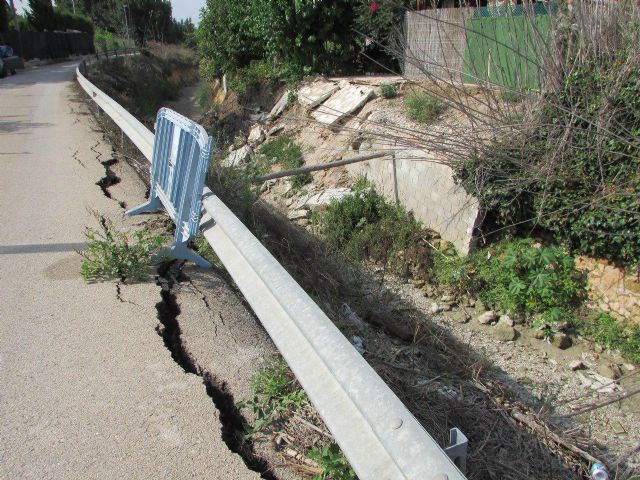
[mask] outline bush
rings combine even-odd
[[[320,448],[313,449],[307,454],[309,458],[317,463],[322,468],[322,472],[314,476],[312,480],[355,480],[356,476],[348,461],[337,444],[330,444]]]
[[[398,89],[396,84],[386,83],[382,83],[380,87],[380,93],[383,98],[390,99],[394,98],[398,96]]]
[[[428,93],[423,91],[417,91],[407,95],[404,101],[405,111],[407,117],[419,123],[426,124],[432,123],[434,121],[446,110],[446,106],[442,101]]]
[[[85,233],[87,244],[87,249],[80,253],[84,260],[81,265],[81,275],[85,281],[106,280],[114,279],[121,280],[143,280],[148,276],[153,256],[157,254],[163,243],[163,237],[150,233],[147,229],[138,230],[132,233],[118,231],[111,221],[100,215],[96,215],[102,229],[87,228]]]
[[[324,212],[315,214],[314,219],[317,229],[329,246],[343,253],[348,257],[356,261],[367,259],[387,265],[395,273],[402,276],[424,276],[430,257],[430,251],[426,241],[433,237],[433,233],[425,228],[400,206],[390,204],[362,180],[354,194],[329,204]]]
[[[614,350],[619,350],[624,357],[635,363],[640,363],[640,326],[631,322],[622,323],[609,314],[602,312],[593,312],[581,321],[579,328],[582,334],[591,338],[596,342]]]
[[[490,307],[514,314],[526,314],[529,318],[540,316],[544,321],[549,323],[574,319],[574,311],[580,306],[586,296],[586,285],[584,275],[575,268],[574,259],[561,248],[538,246],[529,238],[502,242],[490,248],[473,254],[466,258],[460,258],[446,251],[435,257],[433,275],[439,285],[463,293],[474,294]]]
[[[640,59],[635,48],[639,37],[638,18],[622,21],[618,10],[595,18],[587,17],[586,21],[598,22],[609,33],[590,38],[595,30],[558,27],[555,35],[562,62],[554,65],[551,57],[546,69],[557,76],[543,91],[519,105],[525,114],[524,121],[503,130],[509,135],[497,134],[498,139],[476,149],[479,154],[463,164],[455,173],[468,192],[477,197],[487,214],[481,228],[484,238],[494,233],[523,234],[533,229],[550,234],[573,252],[606,259],[632,270],[640,265]],[[615,48],[602,49],[600,36],[618,40]],[[575,48],[575,52],[563,50]]]

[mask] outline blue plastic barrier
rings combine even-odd
[[[202,194],[206,173],[212,150],[213,140],[207,134],[203,127],[176,112],[163,107],[157,114],[151,171],[149,200],[145,203],[126,212],[130,215],[159,211],[164,207],[176,226],[174,242],[167,252],[171,258],[189,260],[200,266],[208,268],[211,264],[187,247],[187,242],[197,234],[201,213]]]

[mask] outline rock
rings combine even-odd
[[[613,420],[615,421],[610,421],[609,423],[613,431],[616,435],[622,435],[626,433],[627,433],[622,424],[618,421]],[[632,478],[636,478],[638,477],[634,477]]]
[[[599,344],[595,344],[594,347],[594,351],[597,353],[602,353],[604,352],[604,348],[600,345]]]
[[[615,380],[621,377],[622,373],[618,365],[612,364],[604,364],[597,367],[596,372],[600,375],[608,379]]]
[[[288,218],[291,220],[298,220],[307,218],[310,214],[310,211],[302,209],[303,210],[295,210],[288,213]]]
[[[569,322],[565,321],[563,322],[554,322],[553,326],[555,331],[561,332],[565,332],[569,329],[570,325]]]
[[[267,191],[277,183],[277,179],[266,180],[261,186],[261,190],[260,188],[261,193],[263,193]]]
[[[227,158],[223,164],[227,167],[234,167],[238,166],[243,163],[245,163],[253,152],[252,146],[246,145],[232,152]]]
[[[447,316],[448,318],[458,323],[467,323],[471,319],[471,315],[464,310],[458,310],[448,313]]]
[[[544,329],[539,329],[534,332],[534,338],[541,340],[545,339],[547,335]]]
[[[560,349],[565,349],[569,348],[572,344],[572,342],[571,338],[567,335],[563,333],[558,333],[554,335],[553,336],[551,344]]]
[[[444,303],[441,305],[442,311],[446,311],[448,312],[452,310],[453,309],[453,305],[450,303]]]
[[[261,125],[254,125],[251,129],[248,138],[248,143],[254,146],[264,141],[266,137],[264,130]]]
[[[253,122],[261,122],[267,119],[269,115],[263,112],[257,112],[259,113],[251,114],[249,116],[249,120]]]
[[[277,125],[270,129],[267,134],[269,137],[273,136],[277,134],[281,131],[284,130],[284,125]]]
[[[570,362],[569,367],[572,371],[575,371],[580,370],[585,368],[585,366],[583,362],[579,360],[575,360],[575,361]]]
[[[353,335],[351,342],[355,348],[361,355],[365,353],[364,341],[361,337]]]
[[[335,83],[323,81],[318,81],[303,86],[298,90],[297,97],[298,103],[304,107],[310,109],[312,109],[319,105],[340,89],[340,87]]]
[[[343,303],[340,309],[340,313],[348,320],[357,328],[361,331],[366,330],[366,326],[363,320],[352,310],[348,304]]]
[[[298,208],[305,208],[314,210],[323,205],[326,205],[334,201],[337,201],[349,196],[353,195],[353,191],[348,188],[335,188],[331,189],[328,189],[318,193],[302,199],[298,204]]]
[[[455,297],[454,297],[450,295],[443,295],[441,298],[442,302],[451,303],[452,303],[455,301]]]
[[[435,288],[431,285],[430,284],[426,284],[423,289],[423,294],[424,292],[425,297],[431,297],[433,296],[435,292]]]
[[[430,308],[430,312],[433,314],[436,314],[442,311],[442,308],[436,303],[432,303]]]
[[[517,313],[512,316],[513,320],[516,325],[521,325],[525,324],[526,319],[525,315],[521,313]]]
[[[626,372],[631,372],[635,370],[637,368],[633,365],[628,363],[624,363],[626,364],[623,364],[623,367]]]
[[[480,324],[488,324],[496,320],[497,316],[495,312],[491,310],[490,310],[478,316],[477,319]]]
[[[412,279],[411,282],[412,285],[417,288],[421,288],[425,286],[426,283],[425,280],[421,279]]]
[[[267,118],[270,119],[274,119],[282,114],[286,108],[288,104],[289,94],[290,96],[290,90],[286,90],[280,98],[276,103],[270,112]]]
[[[360,108],[370,99],[373,94],[373,89],[363,86],[356,86],[348,84],[335,93],[315,111],[312,113],[312,117],[319,122],[329,126],[333,126],[340,122],[340,121]]]
[[[517,334],[516,330],[512,327],[502,323],[498,323],[492,331],[495,338],[500,341],[505,342],[511,341],[515,339]]]
[[[481,300],[477,300],[475,305],[475,309],[478,314],[482,314],[482,313],[487,311],[487,309],[483,302]]]
[[[514,320],[508,315],[501,315],[498,322],[499,324],[503,324],[510,327],[513,327],[515,324]]]

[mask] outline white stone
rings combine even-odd
[[[436,303],[432,303],[430,308],[430,312],[433,314],[436,314],[442,311],[442,308]]]
[[[315,111],[312,113],[312,117],[319,122],[329,126],[335,125],[345,117],[351,114],[360,108],[370,99],[373,94],[373,89],[362,86],[347,85],[334,94]]]
[[[302,209],[300,210],[296,210],[289,212],[288,217],[291,220],[299,220],[301,219],[308,218],[310,213],[309,210],[306,210]]]
[[[326,205],[334,201],[337,201],[349,196],[353,195],[353,191],[348,188],[336,188],[332,189],[328,189],[304,198],[299,202],[298,207],[301,208],[305,208],[313,210],[323,205]]]
[[[502,324],[506,325],[510,327],[513,327],[515,324],[514,320],[508,315],[501,315],[499,319],[499,323]]]
[[[489,324],[494,321],[495,321],[497,317],[496,313],[492,310],[488,310],[490,311],[485,312],[477,317],[478,322],[481,324]]]
[[[223,164],[227,167],[234,167],[238,166],[246,161],[254,151],[250,145],[245,145],[239,149],[231,152]]]
[[[298,90],[297,95],[298,102],[304,107],[310,109],[314,108],[329,98],[334,93],[339,90],[339,86],[335,83],[323,81],[317,81],[303,86]]]
[[[273,136],[275,135],[284,129],[284,125],[277,125],[270,129],[267,134],[269,136]]]
[[[258,144],[264,141],[265,137],[265,132],[261,125],[254,125],[251,129],[248,138],[248,143],[254,145]]]

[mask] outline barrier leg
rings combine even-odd
[[[163,209],[160,199],[157,197],[153,197],[148,201],[134,208],[127,211],[126,214],[131,216],[136,215],[143,213],[152,213],[157,212]]]
[[[175,259],[191,261],[198,266],[205,268],[210,268],[212,267],[211,263],[206,260],[195,252],[187,247],[185,243],[177,243],[162,252],[168,256]]]

